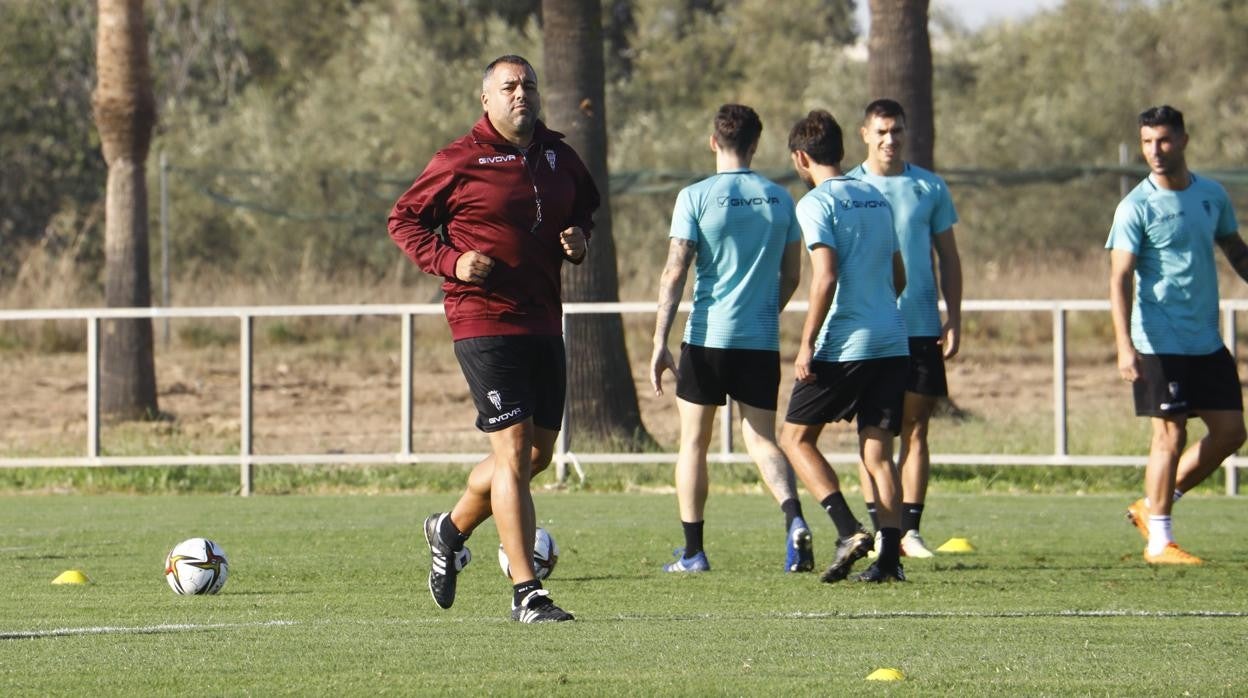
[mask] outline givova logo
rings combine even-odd
[[[878,208],[888,208],[888,202],[881,200],[862,200],[842,199],[837,201],[842,209],[860,208],[873,209]]]
[[[495,164],[508,162],[517,160],[517,155],[511,154],[506,155],[486,156],[478,157],[478,164]]]
[[[717,203],[720,208],[727,207],[772,205],[780,203],[779,198],[775,196],[765,197],[740,197],[722,196],[717,198]]]
[[[496,417],[491,417],[487,420],[489,424],[498,424],[509,420],[517,416],[521,413],[521,408],[517,407],[510,411],[502,414]]]

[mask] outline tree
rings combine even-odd
[[[105,211],[105,300],[108,307],[148,307],[151,301],[149,270],[148,215],[145,165],[156,117],[142,0],[99,0],[96,51],[97,85],[92,98],[94,115],[108,169]],[[157,405],[151,319],[125,319],[106,322],[102,338],[101,397],[103,412],[115,417],[129,419],[155,416]]]
[[[902,104],[907,116],[907,159],[924,168],[933,169],[934,123],[932,87],[932,58],[928,28],[928,0],[870,0],[871,18],[868,41],[868,86],[871,99],[892,98]]]
[[[602,196],[602,204],[596,216],[589,257],[584,264],[564,266],[564,297],[569,301],[610,302],[619,300],[615,245],[612,234],[608,180],[602,18],[599,0],[543,0],[545,99],[546,118],[553,128],[564,131],[592,174]],[[651,439],[642,425],[620,315],[570,315],[567,324],[571,427],[591,438],[615,444],[636,446]]]

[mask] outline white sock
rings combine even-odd
[[[1147,550],[1150,555],[1157,555],[1164,551],[1167,545],[1173,542],[1171,516],[1150,515],[1148,524],[1149,536]]]

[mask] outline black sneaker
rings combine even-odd
[[[471,561],[471,554],[467,546],[456,552],[440,540],[439,527],[442,520],[449,513],[434,513],[424,520],[424,532],[431,554],[431,565],[428,580],[429,590],[436,604],[443,609],[449,609],[453,604],[456,592],[457,574]]]
[[[873,538],[866,530],[860,528],[858,532],[844,538],[838,538],[834,560],[821,577],[821,581],[828,583],[838,582],[846,579],[854,563],[866,555],[873,547]]]
[[[867,570],[857,576],[856,580],[861,582],[878,583],[882,583],[896,581],[905,583],[906,579],[900,562],[892,570],[888,570],[881,567],[878,561],[869,566]]]
[[[549,597],[549,592],[544,589],[536,589],[528,594],[522,601],[520,605],[512,607],[511,616],[512,620],[523,623],[561,622],[575,620],[573,615],[557,606]]]

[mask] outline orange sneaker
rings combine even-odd
[[[1150,555],[1146,548],[1143,556],[1146,562],[1153,564],[1180,565],[1201,565],[1205,563],[1202,559],[1183,550],[1176,543],[1170,542],[1159,555]]]
[[[1145,499],[1141,498],[1132,503],[1126,510],[1126,518],[1128,522],[1135,526],[1145,540],[1149,538],[1148,519],[1150,511]]]

